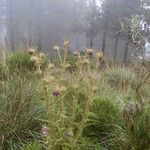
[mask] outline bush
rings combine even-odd
[[[40,108],[39,101],[41,92],[40,89],[35,82],[29,81],[25,79],[22,79],[18,77],[14,77],[11,79],[3,82],[5,82],[0,90],[0,146],[1,144],[3,149],[8,149],[13,147],[13,146],[17,147],[18,150],[17,144],[19,143],[21,144],[33,139],[34,136],[34,138],[38,137],[38,134],[41,128],[40,122],[39,122],[37,118],[41,115],[42,111],[41,106]]]
[[[93,103],[91,109],[91,113],[89,117],[89,119],[87,123],[87,126],[84,131],[85,136],[88,136],[94,138],[98,141],[102,141],[102,139],[108,137],[106,136],[112,133],[114,129],[116,124],[118,124],[121,120],[122,119],[121,114],[121,110],[117,102],[116,93],[112,92],[114,91],[106,85],[105,84],[100,87],[100,92],[99,96],[93,99]]]

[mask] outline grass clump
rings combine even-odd
[[[85,136],[87,136],[93,139],[100,141],[101,144],[106,146],[105,144],[110,140],[110,136],[113,132],[116,124],[120,124],[120,123],[122,120],[122,113],[120,107],[120,105],[115,92],[107,85],[107,82],[103,83],[102,84],[99,88],[99,92],[98,96],[93,99],[93,105],[92,103],[90,114],[87,122],[87,126],[85,128],[84,132]]]
[[[23,72],[30,71],[34,70],[35,67],[34,64],[30,59],[30,55],[26,52],[21,52],[17,51],[19,52],[15,52],[9,55],[6,59],[6,64],[8,67],[10,71],[14,71]]]
[[[38,137],[38,134],[40,130],[41,126],[40,122],[37,119],[41,112],[41,109],[39,104],[39,100],[41,92],[36,83],[17,77],[12,77],[12,78],[6,81],[5,80],[2,87],[0,90],[0,145],[2,145],[2,149],[19,149],[19,145],[21,145],[34,138]]]
[[[107,74],[108,83],[112,86],[118,88],[122,89],[126,89],[131,86],[134,86],[136,79],[136,77],[133,71],[129,69],[123,68],[117,67],[119,68],[113,68],[108,70],[106,74]]]

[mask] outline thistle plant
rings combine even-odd
[[[48,64],[48,74],[43,73],[43,77],[42,81],[45,94],[44,98],[45,100],[45,108],[47,116],[46,127],[42,130],[46,131],[46,138],[44,135],[45,143],[49,149],[59,149],[57,148],[66,149],[64,148],[70,149],[74,149],[83,145],[79,142],[83,140],[83,131],[86,125],[90,111],[90,108],[92,104],[93,98],[97,91],[98,90],[96,78],[92,73],[90,66],[91,59],[89,56],[93,55],[93,50],[87,50],[87,54],[83,56],[80,55],[79,51],[73,53],[76,58],[78,68],[76,72],[71,72],[72,66],[67,63],[68,51],[70,45],[70,41],[65,41],[62,49],[55,45],[54,50],[57,52],[60,64],[60,68],[56,68],[53,64]],[[58,69],[61,74],[56,74],[54,79],[52,71],[56,72],[54,71]],[[86,69],[88,71],[85,77],[84,74]],[[64,55],[60,55],[62,54],[61,49],[64,53]],[[69,73],[69,78],[67,77]]]

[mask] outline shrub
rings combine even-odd
[[[87,123],[87,126],[84,131],[85,136],[88,136],[94,138],[99,141],[102,141],[104,137],[105,138],[110,134],[113,132],[115,125],[119,123],[121,120],[122,119],[121,114],[121,109],[118,104],[116,94],[113,90],[106,85],[105,84],[101,86],[99,90],[100,92],[99,96],[93,99],[93,103],[91,108],[91,112],[89,116],[89,119]]]
[[[41,127],[40,123],[37,118],[42,112],[39,102],[41,92],[40,89],[35,82],[29,81],[25,79],[22,79],[17,76],[16,78],[14,77],[9,80],[3,82],[5,82],[0,90],[0,146],[1,144],[3,149],[7,149],[12,148],[15,144],[15,147],[19,146],[16,144],[20,143],[21,144],[33,139],[33,136],[35,139],[37,135],[38,138],[38,133]]]

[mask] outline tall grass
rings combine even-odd
[[[37,138],[41,127],[40,120],[39,122],[38,118],[41,114],[40,100],[41,90],[38,86],[34,81],[29,81],[25,78],[23,79],[18,76],[16,77],[12,77],[8,79],[1,84],[0,93],[0,144],[2,147],[2,149],[19,149],[19,147],[18,146],[26,142],[31,139]]]
[[[61,150],[78,150],[82,149],[89,150],[98,150],[103,149],[122,150],[131,149],[135,150],[148,149],[150,148],[149,141],[149,94],[150,90],[149,86],[149,74],[147,70],[145,76],[137,74],[134,68],[116,67],[110,66],[106,57],[100,52],[94,53],[93,49],[87,49],[85,53],[83,54],[77,51],[70,55],[69,49],[70,45],[70,41],[65,41],[62,47],[55,46],[53,51],[58,55],[56,63],[47,59],[46,55],[33,49],[29,49],[28,52],[14,53],[6,59],[6,64],[0,66],[0,71],[1,73],[0,80],[0,140],[2,149],[22,149],[26,150],[30,149],[36,150],[40,149]],[[139,71],[142,72],[142,68],[140,65]]]

